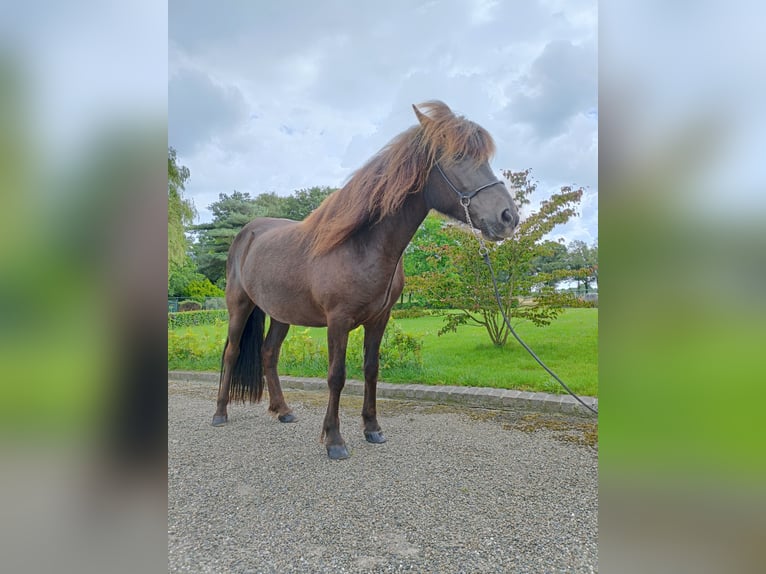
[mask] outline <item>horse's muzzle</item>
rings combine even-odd
[[[495,222],[489,222],[485,220],[480,221],[479,228],[484,239],[495,242],[499,242],[512,236],[517,228],[519,221],[518,215],[510,210],[505,210],[501,215],[500,220]]]

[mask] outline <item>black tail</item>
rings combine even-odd
[[[264,332],[265,314],[259,307],[255,307],[247,321],[240,342],[240,351],[239,356],[233,368],[229,393],[229,401],[260,402],[263,391],[263,375],[261,349],[264,339]]]

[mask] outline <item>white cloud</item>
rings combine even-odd
[[[228,3],[226,9],[209,4],[174,0],[170,4],[170,115],[169,144],[177,147],[180,160],[192,171],[187,193],[193,197],[203,220],[210,218],[205,208],[222,192],[239,191],[288,193],[312,185],[339,185],[385,143],[415,122],[410,104],[440,98],[458,112],[484,126],[496,138],[498,153],[493,165],[496,170],[532,168],[542,187],[554,188],[564,184],[588,185],[596,194],[597,127],[595,85],[596,2],[500,2],[492,0],[396,1],[380,4],[333,2]],[[572,234],[597,236],[594,206],[587,207]]]
[[[512,121],[531,125],[539,138],[544,139],[557,136],[563,132],[565,123],[576,114],[584,113],[596,106],[597,96],[597,67],[596,52],[593,44],[575,45],[568,41],[554,40],[546,45],[539,56],[532,64],[528,73],[523,76],[517,93],[512,96],[508,108],[508,116]]]

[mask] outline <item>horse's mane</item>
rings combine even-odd
[[[345,185],[331,195],[312,213],[304,220],[303,225],[311,230],[312,250],[314,254],[326,253],[346,240],[361,228],[375,223],[397,211],[403,204],[407,196],[422,190],[431,169],[436,161],[446,166],[458,158],[472,158],[477,165],[489,160],[494,153],[494,143],[488,132],[475,123],[455,114],[441,101],[430,101],[417,106],[425,115],[424,125],[413,126],[396,137],[353,174]]]

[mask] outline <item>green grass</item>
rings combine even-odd
[[[461,327],[457,332],[436,336],[444,321],[438,317],[426,317],[417,319],[402,319],[398,321],[405,332],[423,335],[423,376],[428,382],[438,384],[481,386],[550,392],[559,392],[560,387],[528,354],[512,337],[504,347],[499,348],[492,345],[485,330],[479,327]],[[598,396],[598,309],[568,309],[548,327],[539,328],[525,321],[515,327],[521,337],[549,367],[575,392],[589,396]]]
[[[388,382],[405,382],[490,387],[560,393],[562,389],[527,353],[512,337],[504,348],[494,347],[483,328],[466,326],[453,333],[437,336],[443,321],[440,317],[421,317],[410,319],[399,319],[395,322],[407,333],[422,337],[422,368],[392,368],[381,372],[381,380]],[[576,393],[588,396],[598,396],[598,309],[568,309],[548,327],[537,327],[524,321],[516,327],[518,333],[546,364]],[[194,360],[169,360],[169,369],[208,370],[218,371],[220,367],[220,354],[225,336],[225,325],[191,327],[182,329],[190,338],[206,340],[205,345],[215,347],[215,352]],[[327,376],[323,366],[317,365],[302,367],[294,364],[290,369],[280,368],[280,374],[300,376]],[[348,356],[347,361],[348,377],[362,378],[361,357]],[[310,336],[325,345],[326,329],[308,329]],[[299,327],[292,327],[291,332],[304,331]]]

